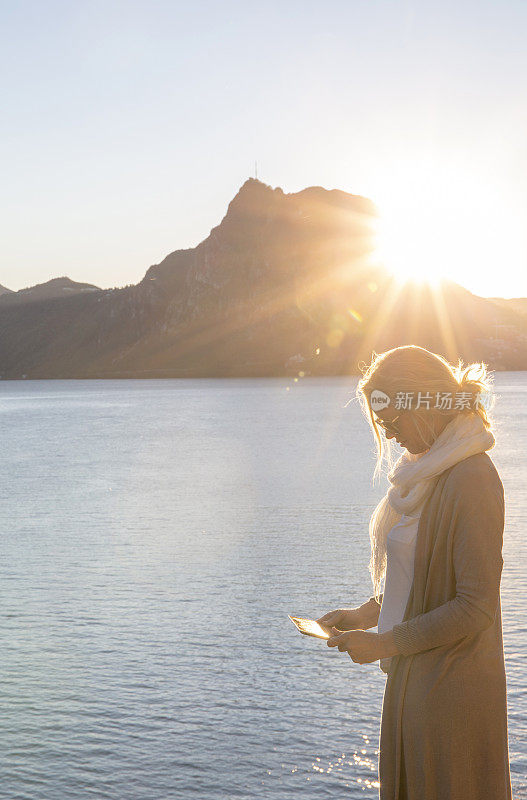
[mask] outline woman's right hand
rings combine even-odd
[[[324,615],[316,620],[319,624],[328,628],[334,627],[342,631],[363,629],[360,610],[358,607],[353,609],[339,609],[328,612]]]

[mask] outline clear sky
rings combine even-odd
[[[527,296],[527,5],[526,1],[406,0],[238,0],[171,2],[121,0],[20,1],[0,4],[2,29],[1,82],[2,178],[0,182],[2,237],[0,284],[17,289],[63,275],[109,288],[139,281],[148,267],[175,249],[195,246],[220,222],[232,197],[258,164],[258,178],[291,193],[313,184],[365,195],[379,203],[387,221],[384,255],[410,272],[440,270],[481,295]]]

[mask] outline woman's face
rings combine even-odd
[[[442,415],[429,413],[426,418],[421,414],[410,410],[401,411],[385,408],[373,414],[381,422],[387,423],[388,429],[384,431],[387,439],[395,439],[399,444],[407,449],[411,454],[418,454],[426,451],[451,419]],[[389,424],[392,420],[394,428],[392,429]],[[435,430],[435,437],[431,431]],[[418,432],[422,430],[423,436]]]

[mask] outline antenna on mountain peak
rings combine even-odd
[[[257,162],[255,159],[255,179],[257,179],[258,178],[257,173]]]

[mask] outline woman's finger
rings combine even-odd
[[[317,619],[315,620],[319,624],[324,624],[327,626],[331,626],[337,615],[333,612],[329,612]]]
[[[329,647],[333,647],[338,645],[337,638],[342,632],[337,630],[335,627],[331,626],[326,626],[330,628],[331,634],[330,638],[327,640],[327,644]]]

